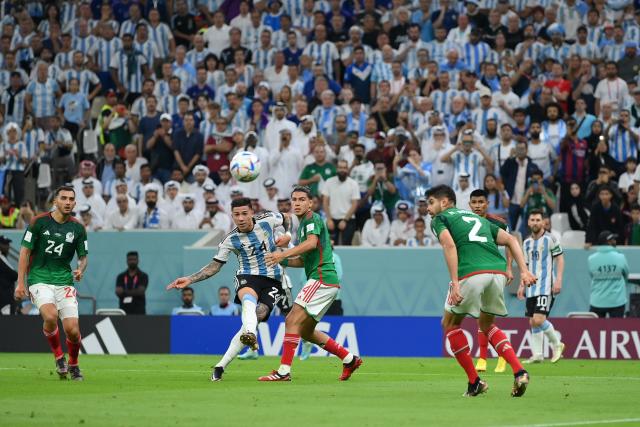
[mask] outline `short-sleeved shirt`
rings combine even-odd
[[[276,265],[271,267],[267,266],[265,255],[276,250],[275,235],[275,229],[283,225],[283,217],[280,213],[268,212],[254,217],[254,229],[248,233],[240,232],[237,227],[228,234],[219,244],[217,253],[213,259],[220,263],[227,263],[231,252],[237,256],[239,264],[238,275],[256,275],[268,277],[280,281],[282,277],[282,266]]]
[[[526,295],[528,298],[543,295],[551,295],[555,279],[554,258],[564,253],[559,243],[552,234],[545,232],[540,238],[536,239],[530,237],[523,242],[524,257],[530,272],[537,277],[537,281],[535,285],[531,286],[526,289]]]
[[[314,175],[319,174],[321,175],[324,181],[336,175],[336,167],[330,163],[326,163],[322,165],[318,165],[317,163],[313,163],[304,167],[299,179],[311,179]],[[315,183],[309,184],[311,191],[314,196],[319,195],[319,183]]]
[[[44,284],[60,286],[68,286],[73,285],[72,270],[70,264],[75,254],[79,257],[86,256],[88,252],[87,234],[83,225],[73,218],[69,218],[65,223],[59,223],[54,220],[51,213],[45,213],[34,218],[25,233],[22,240],[22,246],[31,250],[31,256],[27,282],[29,286],[36,284]]]
[[[500,228],[487,220],[476,215],[471,212],[454,208],[450,208],[440,213],[433,218],[431,225],[434,235],[439,239],[441,233],[445,230],[449,231],[456,246],[458,257],[458,278],[462,279],[476,274],[491,273],[505,274],[506,268],[506,262],[499,250],[495,241]]]
[[[318,238],[318,244],[314,249],[301,255],[307,279],[314,279],[329,285],[339,285],[339,280],[334,261],[331,243],[328,231],[324,222],[320,216],[313,212],[309,211],[304,217],[300,219],[297,235],[299,243],[303,243],[309,235],[316,235]]]
[[[67,91],[61,98],[58,105],[64,109],[64,117],[67,122],[78,124],[83,121],[85,112],[91,107],[85,94],[78,92],[74,94]]]

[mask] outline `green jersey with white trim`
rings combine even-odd
[[[49,212],[34,218],[25,233],[22,240],[22,246],[31,250],[27,282],[28,285],[43,284],[62,286],[73,285],[72,269],[70,265],[75,254],[81,257],[88,254],[87,234],[84,226],[71,217],[65,223],[57,223]]]
[[[441,232],[448,230],[452,237],[456,246],[458,257],[458,278],[461,279],[469,276],[488,272],[505,274],[506,268],[506,261],[501,254],[495,241],[500,228],[493,223],[471,212],[455,208],[449,208],[434,217],[431,224],[432,230],[439,240]]]
[[[299,243],[306,241],[307,237],[312,234],[318,236],[318,244],[314,249],[301,255],[304,265],[306,275],[308,279],[315,279],[325,284],[334,285],[339,285],[339,280],[333,260],[333,253],[330,239],[328,231],[324,222],[319,215],[313,212],[309,211],[300,221],[298,229],[298,239]]]

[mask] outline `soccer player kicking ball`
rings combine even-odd
[[[80,381],[84,379],[78,364],[78,356],[81,344],[78,316],[78,304],[73,281],[80,282],[87,267],[87,235],[84,226],[70,216],[76,204],[74,187],[62,186],[54,192],[54,211],[41,214],[33,218],[22,239],[18,270],[18,282],[15,291],[15,298],[20,301],[30,295],[32,302],[38,309],[43,319],[43,332],[56,359],[56,371],[61,379],[66,379],[69,374],[72,380]],[[60,318],[65,332],[69,358],[68,365],[62,349],[57,319]],[[72,271],[70,264],[75,254],[79,256],[76,270]],[[28,292],[25,284],[25,277],[28,285]]]
[[[308,281],[297,296],[293,308],[286,318],[284,340],[280,367],[268,375],[259,377],[258,381],[291,381],[291,366],[300,338],[313,343],[343,360],[343,372],[339,379],[345,382],[363,362],[361,358],[349,352],[326,334],[314,329],[336,298],[340,285],[335,267],[329,234],[325,224],[319,216],[312,211],[313,201],[309,187],[299,186],[294,188],[291,197],[294,213],[300,221],[297,234],[299,245],[281,252],[273,252],[267,255],[267,264],[273,266],[304,267]]]
[[[465,396],[475,396],[487,391],[488,386],[478,375],[469,351],[469,344],[460,326],[466,314],[478,319],[479,326],[499,355],[509,363],[514,373],[514,381],[511,396],[518,397],[523,395],[529,382],[529,376],[520,363],[509,341],[503,332],[493,324],[495,315],[506,316],[507,312],[504,301],[503,290],[507,281],[505,260],[499,252],[497,244],[507,246],[511,251],[521,272],[521,279],[525,285],[535,284],[536,279],[528,270],[516,239],[490,222],[468,211],[457,209],[455,192],[449,186],[441,185],[432,188],[426,192],[429,213],[432,217],[432,229],[442,245],[451,280],[442,323],[452,352],[467,374],[469,383]]]
[[[505,220],[499,217],[487,213],[489,206],[488,193],[482,189],[475,189],[470,195],[469,205],[472,212],[479,216],[484,218],[509,234],[509,228]],[[478,332],[479,358],[476,363],[476,370],[479,372],[486,372],[487,366],[488,346],[489,342],[485,333],[479,329]],[[506,272],[508,286],[513,279],[512,264],[513,258],[508,248],[505,249],[507,267]],[[498,356],[498,362],[493,372],[500,373],[505,372],[506,366],[506,362],[504,358]]]
[[[228,260],[230,253],[234,253],[238,257],[239,267],[236,276],[236,303],[242,305],[242,327],[232,339],[224,356],[214,367],[211,378],[212,381],[220,381],[227,366],[239,353],[245,345],[254,350],[258,350],[257,333],[258,322],[267,320],[275,304],[286,295],[281,285],[283,270],[279,265],[267,266],[265,256],[279,245],[287,245],[290,240],[290,223],[287,217],[277,213],[268,212],[254,217],[251,200],[247,198],[240,198],[231,202],[232,218],[236,226],[219,244],[218,251],[212,261],[198,272],[186,277],[178,278],[167,286],[167,290],[184,288],[192,284],[209,278],[216,274]],[[276,238],[276,230],[285,229],[285,235]]]
[[[529,213],[528,226],[531,231],[531,236],[524,241],[523,246],[526,261],[532,272],[537,278],[537,284],[526,289],[526,316],[530,318],[530,323],[532,335],[532,357],[524,363],[539,363],[543,361],[543,351],[544,337],[545,335],[553,347],[552,363],[556,363],[562,356],[565,346],[559,339],[552,323],[547,320],[555,299],[555,295],[560,293],[562,286],[562,279],[564,268],[564,260],[563,251],[560,245],[552,235],[545,230],[543,212],[536,208]],[[521,285],[518,290],[518,298],[524,299],[525,293],[525,287]]]

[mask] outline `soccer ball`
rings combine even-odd
[[[241,182],[250,182],[256,179],[259,175],[261,167],[260,159],[254,153],[246,151],[240,151],[232,159],[230,165],[230,170],[235,179]]]

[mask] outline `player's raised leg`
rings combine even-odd
[[[241,343],[248,346],[253,350],[258,350],[257,333],[257,327],[258,321],[256,313],[258,302],[258,295],[254,290],[248,287],[239,289],[238,296],[242,304],[242,322],[244,331],[240,337]]]

